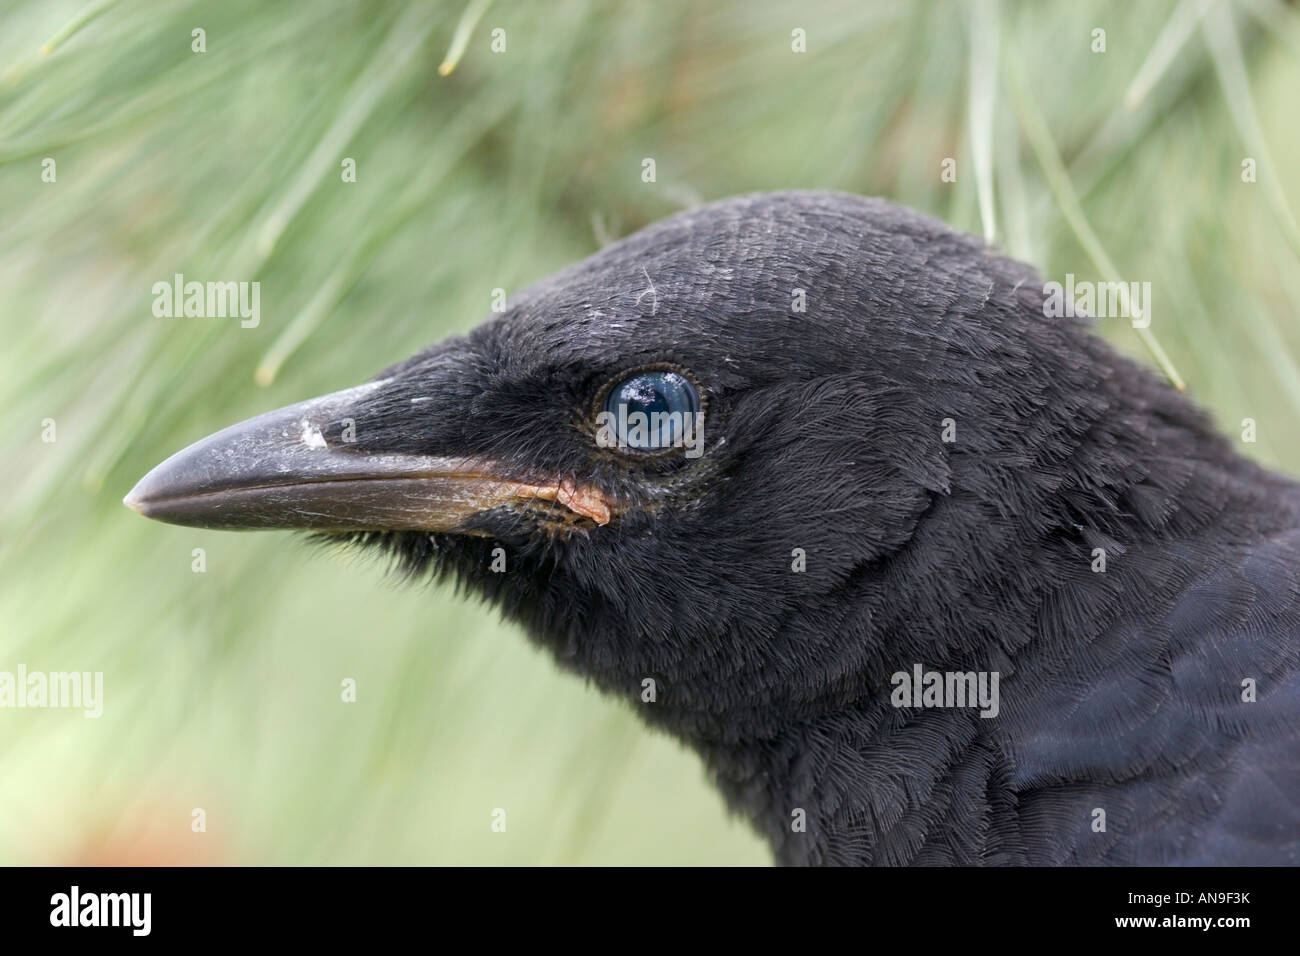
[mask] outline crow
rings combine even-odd
[[[124,502],[149,518],[211,529],[302,529],[389,553],[407,570],[457,582],[500,608],[557,659],[698,752],[729,806],[752,822],[783,865],[1300,864],[1300,486],[1241,457],[1194,403],[1094,335],[1089,318],[1056,317],[1035,271],[934,219],[881,200],[827,192],[785,192],[728,198],[662,220],[517,295],[501,315],[391,367],[368,383],[237,423],[174,455],[143,478]]]

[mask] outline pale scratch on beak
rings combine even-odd
[[[304,418],[301,422],[302,431],[301,440],[306,447],[314,449],[318,449],[327,447],[327,443],[319,428]]]

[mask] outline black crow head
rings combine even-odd
[[[825,192],[745,196],[704,206],[652,226],[516,296],[500,316],[384,371],[370,383],[264,415],[211,436],[170,458],[138,483],[126,502],[150,518],[201,527],[307,529],[386,549],[412,570],[432,569],[493,600],[569,666],[628,699],[656,698],[647,714],[698,740],[758,735],[855,701],[869,676],[914,660],[1004,667],[1023,636],[1002,625],[1072,574],[1087,575],[1091,547],[1196,518],[1166,504],[1191,472],[1157,468],[1155,449],[1169,436],[1195,435],[1208,456],[1224,451],[1186,400],[1089,335],[1081,321],[1045,317],[1043,284],[1026,268],[931,219],[879,201]],[[888,693],[884,676],[870,693]]]

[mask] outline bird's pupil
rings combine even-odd
[[[605,411],[610,414],[610,424],[617,438],[619,446],[642,450],[661,450],[681,444],[686,436],[696,428],[699,400],[694,386],[682,375],[669,371],[646,371],[630,376],[611,390],[605,402]]]

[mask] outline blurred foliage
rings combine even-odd
[[[121,495],[154,463],[198,437],[245,416],[353,383],[487,313],[493,287],[514,290],[682,206],[751,190],[817,187],[888,196],[980,233],[1056,278],[1106,279],[1098,250],[1125,279],[1153,283],[1155,334],[1189,386],[1233,435],[1247,416],[1259,422],[1259,442],[1246,451],[1296,474],[1300,289],[1296,235],[1300,19],[1282,0],[1046,4],[1031,2],[524,2],[464,3],[17,0],[0,7],[0,375],[6,418],[0,498],[0,669],[104,671],[105,716],[95,721],[72,711],[0,711],[0,862],[506,863],[765,863],[770,855],[741,822],[729,819],[694,757],[554,667],[488,610],[435,587],[398,587],[371,561],[299,547],[291,536],[208,533],[147,523],[120,506]],[[261,326],[242,330],[237,319],[155,319],[150,287],[180,271],[189,279],[261,282]],[[1108,320],[1101,332],[1148,361],[1127,321]],[[459,23],[467,40],[456,70],[439,75]],[[342,678],[358,680],[358,703],[339,703]],[[1259,183],[1240,181],[1244,156],[1259,160]],[[191,808],[207,810],[208,833],[190,833]],[[657,160],[657,183],[641,182],[642,157]],[[939,181],[944,157],[957,159],[957,182]],[[508,810],[506,834],[489,830],[495,807]],[[343,158],[356,159],[357,183],[341,182]],[[206,549],[207,573],[191,572],[193,548]],[[806,30],[807,53],[791,52],[792,29]],[[1107,30],[1107,52],[1091,51],[1093,29]],[[41,442],[44,419],[57,421],[57,442]],[[45,158],[57,161],[57,182],[41,182]],[[206,31],[206,53],[191,51],[193,29]],[[506,52],[489,49],[496,28],[505,30]]]

